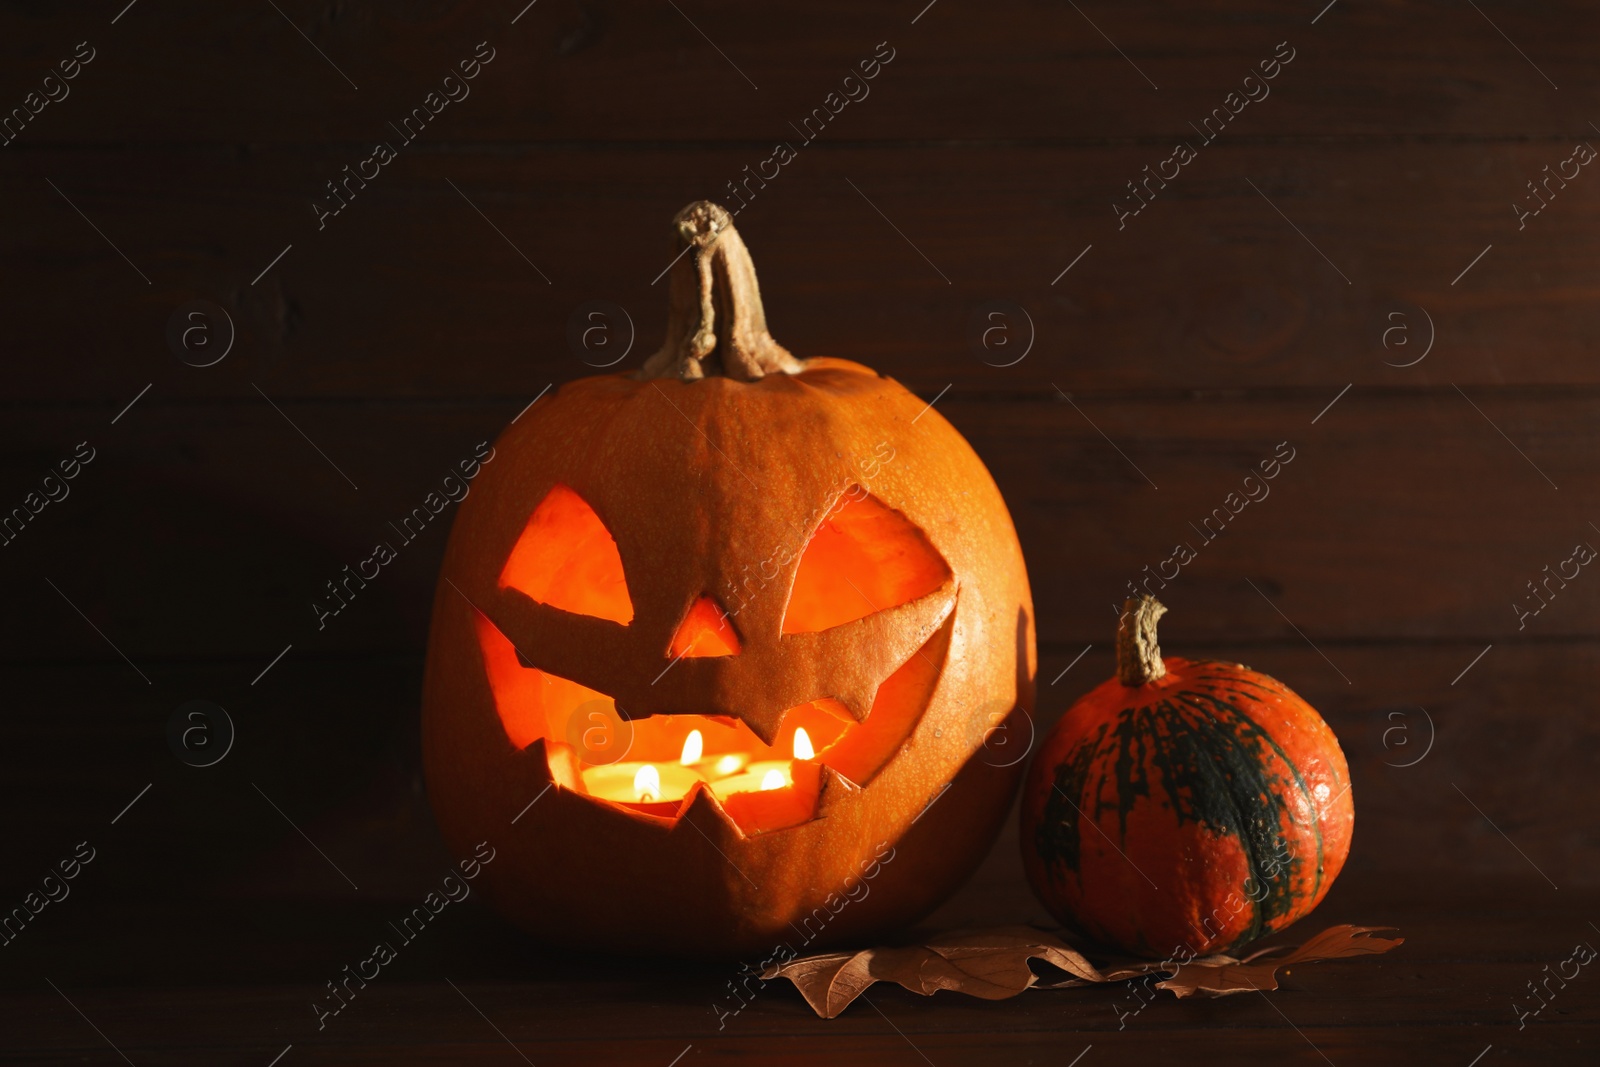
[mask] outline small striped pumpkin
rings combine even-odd
[[[1312,707],[1277,680],[1237,664],[1160,657],[1155,623],[1166,609],[1152,597],[1137,597],[1126,603],[1118,628],[1118,674],[1079,700],[1050,733],[1031,766],[1023,798],[1021,843],[1025,867],[1040,901],[1062,922],[1107,945],[1148,957],[1178,959],[1235,949],[1300,919],[1319,903],[1348,858],[1354,812],[1347,765],[1335,735]]]

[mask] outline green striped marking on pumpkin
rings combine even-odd
[[[1035,849],[1052,877],[1064,877],[1067,870],[1080,875],[1080,819],[1095,819],[1114,807],[1119,817],[1118,849],[1125,847],[1127,815],[1139,798],[1152,798],[1152,777],[1158,777],[1160,794],[1179,828],[1192,822],[1213,833],[1234,837],[1244,850],[1251,874],[1245,892],[1256,901],[1251,927],[1239,943],[1255,939],[1269,923],[1288,914],[1296,902],[1294,879],[1304,868],[1306,856],[1285,857],[1280,826],[1291,817],[1281,797],[1289,790],[1297,790],[1315,810],[1303,778],[1273,738],[1243,711],[1237,702],[1274,695],[1271,688],[1231,674],[1204,672],[1192,687],[1165,692],[1157,703],[1121,709],[1113,723],[1102,724],[1055,769],[1054,782],[1035,836]],[[1316,843],[1314,896],[1320,889],[1323,871],[1321,827],[1313,820]],[[1115,785],[1114,797],[1101,787],[1088,799],[1089,788],[1102,782],[1095,769],[1107,768]]]

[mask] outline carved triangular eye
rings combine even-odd
[[[675,633],[668,654],[673,658],[717,657],[740,654],[741,642],[726,611],[711,597],[703,595],[695,601],[684,620]]]
[[[781,628],[784,634],[821,631],[912,601],[937,589],[952,576],[949,567],[923,533],[904,516],[856,487],[849,489],[821,523],[803,552]]]
[[[536,601],[569,612],[602,618],[627,625],[634,614],[616,541],[590,505],[568,486],[557,484],[534,511],[510,555],[499,578],[500,587],[516,589]]]

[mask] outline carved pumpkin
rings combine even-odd
[[[1021,768],[982,758],[985,735],[1032,703],[1034,625],[1023,560],[1005,504],[979,458],[940,414],[894,381],[850,361],[794,358],[768,335],[750,256],[725,210],[702,201],[679,213],[666,344],[638,372],[569,382],[507,427],[454,524],[436,595],[425,683],[423,744],[430,797],[447,843],[461,855],[482,839],[498,848],[480,883],[502,913],[544,939],[577,946],[718,956],[857,939],[918,918],[953,890],[983,855],[1008,808]]]
[[[1171,958],[1230,951],[1302,918],[1321,901],[1346,861],[1354,826],[1347,764],[1334,734],[1316,712],[1281,682],[1237,664],[1161,657],[1155,626],[1165,608],[1152,597],[1128,600],[1118,630],[1118,674],[1073,704],[1038,751],[1024,789],[1021,842],[1025,866],[1037,895],[1058,919],[1109,945],[1142,955]]]

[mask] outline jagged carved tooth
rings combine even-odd
[[[772,746],[781,732],[783,721],[787,714],[787,708],[783,711],[775,714],[755,716],[745,716],[741,719],[765,745]]]
[[[826,764],[821,764],[818,773],[818,798],[815,813],[816,817],[825,817],[860,795],[862,787],[846,776]]]
[[[839,699],[832,697],[825,697],[810,701],[810,705],[828,713],[841,722],[849,725],[861,721]]]
[[[876,686],[865,686],[858,690],[841,691],[835,698],[857,723],[863,722],[867,719],[876,695]]]
[[[698,838],[704,833],[706,841],[716,842],[719,836],[731,836],[740,838],[744,836],[735,823],[731,820],[713,792],[705,783],[701,782],[695,785],[686,803],[680,807],[676,823],[688,822],[692,824],[691,829],[701,831],[693,836]]]

